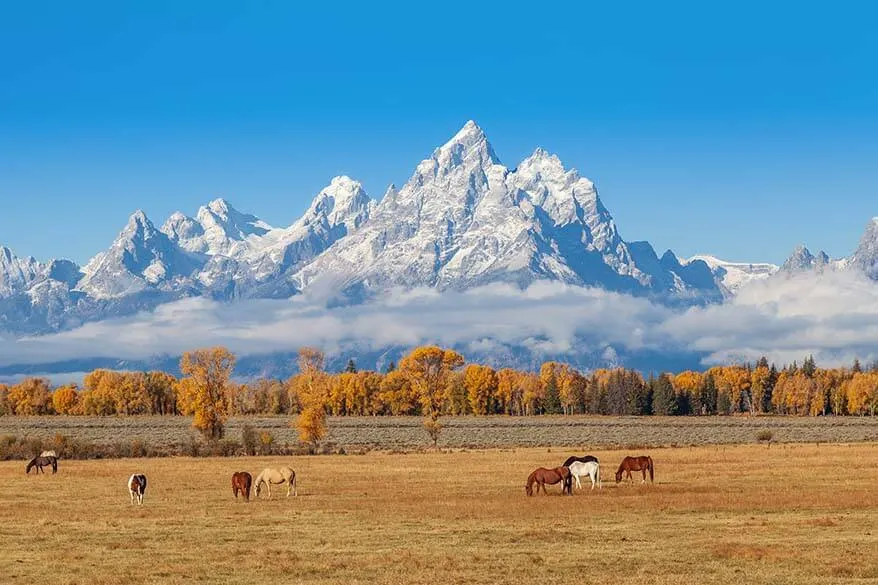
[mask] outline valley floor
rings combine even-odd
[[[448,448],[473,448],[547,446],[602,446],[607,447],[754,443],[760,433],[770,432],[774,442],[839,442],[878,441],[878,417],[834,417],[732,416],[682,417],[545,416],[519,417],[492,416],[442,417],[443,430],[438,445]],[[0,416],[0,436],[32,437],[50,440],[57,434],[94,443],[112,443],[120,441],[137,441],[157,447],[176,447],[195,436],[190,417],[131,416],[123,417],[84,417],[74,416],[18,417]],[[329,417],[327,441],[338,446],[371,449],[413,449],[428,446],[430,442],[420,417]],[[227,424],[227,438],[240,441],[243,424],[270,432],[278,445],[298,443],[294,417],[286,416],[233,417]]]
[[[612,474],[622,457],[643,450],[590,450],[603,461],[604,489],[562,497],[558,486],[549,486],[549,496],[525,497],[523,486],[528,473],[537,466],[557,466],[574,450],[561,448],[504,449],[408,454],[369,453],[364,455],[273,458],[182,458],[61,461],[58,475],[25,476],[23,461],[0,462],[0,565],[3,582],[9,585],[41,583],[106,585],[210,583],[231,584],[258,583],[491,583],[786,583],[811,584],[876,582],[878,574],[878,443],[677,447],[651,450],[657,468],[655,485],[615,485]],[[233,471],[257,472],[267,465],[291,465],[299,475],[299,498],[286,498],[276,491],[273,499],[244,503],[233,499],[229,480]],[[148,475],[149,486],[143,507],[131,506],[125,481],[134,471]]]

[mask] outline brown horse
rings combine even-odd
[[[252,482],[252,476],[247,472],[237,472],[232,475],[232,487],[235,498],[237,499],[240,491],[245,501],[249,502]]]
[[[642,483],[646,483],[646,475],[648,470],[651,483],[654,481],[654,464],[651,456],[642,456],[636,457],[626,456],[621,463],[616,473],[616,484],[622,480],[623,473],[627,473],[627,478],[633,480],[631,471],[642,471]]]
[[[572,478],[569,468],[565,467],[558,467],[553,469],[549,469],[540,467],[532,472],[528,477],[525,489],[528,496],[533,495],[533,483],[537,484],[536,491],[538,495],[541,487],[543,492],[547,495],[545,484],[553,485],[562,482],[562,494],[572,494]]]

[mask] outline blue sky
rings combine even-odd
[[[531,3],[475,7],[467,3],[340,3],[300,6],[285,2],[155,2],[144,3],[94,2],[19,2],[0,6],[0,241],[22,255],[71,257],[81,263],[109,244],[134,209],[141,208],[159,225],[175,209],[190,213],[218,194],[275,225],[291,224],[333,175],[344,173],[361,180],[375,198],[392,182],[404,183],[417,163],[472,117],[484,128],[501,159],[510,167],[540,145],[594,180],[626,240],[649,239],[660,252],[668,247],[685,256],[706,251],[733,260],[781,261],[799,241],[837,256],[850,253],[869,217],[878,214],[878,39],[871,28],[878,14],[863,3],[617,3],[580,2],[561,8]]]

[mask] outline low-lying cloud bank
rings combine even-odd
[[[666,356],[697,355],[704,365],[756,359],[763,354],[780,363],[799,359],[811,353],[823,365],[848,364],[855,356],[865,361],[875,357],[878,344],[878,284],[850,271],[774,278],[743,289],[736,298],[724,304],[680,310],[632,296],[553,283],[537,283],[523,291],[507,285],[491,285],[464,292],[437,292],[433,290],[395,291],[364,305],[327,308],[324,303],[302,297],[289,300],[249,300],[227,305],[198,297],[168,304],[147,313],[85,325],[69,332],[11,340],[0,340],[0,366],[44,364],[98,357],[137,361],[159,355],[174,356],[198,346],[225,345],[240,356],[291,352],[304,345],[320,346],[331,354],[352,346],[369,352],[388,347],[431,343],[468,348],[479,354],[490,353],[493,346],[522,347],[535,354],[558,357],[589,353],[610,360],[617,354],[644,352]]]

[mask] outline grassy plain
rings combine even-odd
[[[471,448],[559,446],[621,447],[631,445],[655,446],[754,443],[759,432],[770,431],[775,442],[835,442],[878,441],[878,417],[716,417],[629,417],[597,416],[481,417],[442,417],[443,429],[439,444],[444,447]],[[55,416],[39,417],[5,417],[0,417],[0,436],[33,437],[52,439],[56,433],[92,443],[111,443],[136,440],[157,447],[178,446],[194,436],[191,418],[150,416],[104,417]],[[413,449],[427,446],[431,442],[423,428],[422,417],[328,417],[329,442],[339,446],[369,449]],[[240,440],[243,424],[272,433],[279,445],[297,443],[296,429],[290,424],[295,418],[285,416],[232,417],[227,424],[227,438]]]
[[[553,485],[548,496],[526,498],[522,486],[533,467],[559,465],[571,449],[538,448],[396,454],[373,452],[364,455],[273,458],[181,458],[62,461],[58,475],[25,476],[23,462],[0,462],[0,580],[8,585],[43,583],[107,585],[221,583],[387,583],[657,583],[864,583],[878,580],[878,443],[857,444],[704,446],[650,449],[656,464],[656,485],[616,486],[611,477],[625,451],[591,451],[603,461],[604,489],[562,497]],[[231,498],[230,474],[240,469],[254,473],[268,465],[288,464],[298,471],[300,496],[244,503]],[[143,507],[130,506],[125,484],[131,472],[147,473],[150,484]]]

